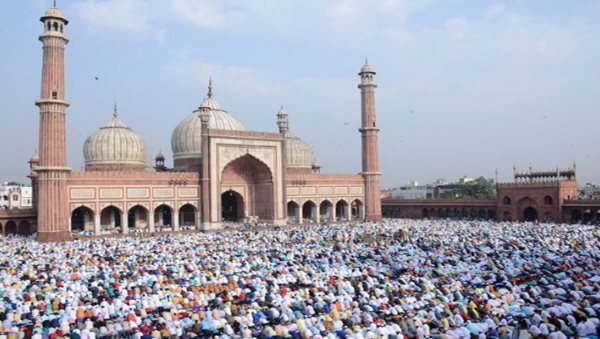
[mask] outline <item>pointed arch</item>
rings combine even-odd
[[[100,219],[100,229],[105,232],[107,231],[111,232],[115,231],[121,231],[123,225],[122,221],[123,221],[121,217],[123,213],[121,209],[116,206],[111,204],[111,205],[106,206],[101,210]]]
[[[578,223],[582,221],[582,211],[578,209],[574,209],[571,213],[571,222],[574,223]]]
[[[136,229],[139,230],[147,228],[149,223],[149,213],[147,209],[143,205],[137,204],[130,208],[127,215],[128,221],[128,228],[134,230]]]
[[[242,204],[236,209],[244,213],[238,216],[238,220],[248,216],[258,217],[259,220],[272,220],[274,216],[274,189],[273,174],[270,167],[260,159],[248,153],[236,158],[225,165],[221,173],[221,181],[220,183],[222,192],[228,188],[240,195]]]
[[[324,222],[332,221],[334,212],[333,209],[333,204],[328,199],[322,201],[319,205],[319,221]]]
[[[300,208],[299,204],[292,200],[287,203],[287,214],[288,222],[291,223],[298,223],[300,222],[299,217]]]
[[[165,204],[161,204],[155,208],[153,213],[154,223],[155,227],[172,227],[174,224],[173,214],[173,210],[170,205]]]
[[[537,209],[532,206],[527,206],[523,211],[523,221],[530,222],[537,221],[538,219],[538,213]]]
[[[525,197],[520,199],[518,203],[520,214],[521,219],[519,220],[526,221],[535,221],[539,219],[537,202],[533,199],[529,197]]]
[[[351,218],[354,219],[360,219],[360,220],[364,219],[364,207],[362,200],[358,199],[356,199],[351,202]]]
[[[31,223],[27,220],[24,220],[19,223],[19,224],[17,232],[18,235],[26,236],[27,235],[31,235],[33,232],[31,227]]]
[[[95,214],[93,210],[86,206],[82,205],[72,210],[71,215],[71,232],[81,232],[87,230],[94,230],[94,218]]]
[[[189,203],[182,205],[179,209],[180,227],[185,228],[192,228],[197,226],[198,219],[197,216],[198,209],[193,205]]]
[[[242,222],[245,216],[244,205],[244,200],[241,194],[234,190],[229,190],[221,194],[221,217],[223,221]]]
[[[335,208],[336,210],[336,216],[337,220],[339,220],[343,221],[348,220],[349,216],[348,205],[347,201],[345,199],[341,199],[336,202]]]
[[[317,205],[311,200],[306,200],[302,206],[302,214],[305,221],[310,222],[316,222],[317,220]]]
[[[271,169],[267,164],[260,159],[248,153],[235,158],[225,165],[221,173],[221,180],[224,181],[234,179],[261,181],[262,180],[272,180],[273,176]]]
[[[587,209],[583,211],[583,222],[588,223],[592,221],[594,216],[591,209]]]
[[[5,234],[8,235],[17,235],[17,225],[14,221],[10,220],[12,221],[8,221],[5,226]]]

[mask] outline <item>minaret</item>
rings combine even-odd
[[[362,138],[362,173],[365,183],[365,221],[380,221],[382,218],[381,213],[381,204],[380,181],[381,172],[379,171],[378,150],[377,134],[379,130],[376,126],[375,89],[377,86],[373,79],[375,72],[369,64],[365,63],[360,72],[361,82],[358,87],[361,91],[361,104],[362,121],[360,131]]]
[[[59,9],[54,5],[40,19],[43,24],[43,33],[38,37],[43,45],[43,54],[41,92],[40,100],[35,101],[40,110],[39,153],[39,166],[35,167],[38,174],[38,241],[44,242],[53,241],[62,241],[70,239],[70,232],[67,187],[66,182],[71,168],[67,168],[66,153],[65,110],[70,105],[65,99],[64,72],[64,49],[69,40],[64,34],[64,28],[68,23]]]
[[[280,109],[277,114],[277,123],[280,134],[284,136],[286,136],[288,132],[289,126],[288,117],[287,113],[281,105]]]
[[[36,170],[39,164],[39,156],[36,149],[36,151],[28,162],[30,167],[30,172],[28,176],[31,180],[32,194],[32,209],[37,210],[38,192],[37,174]]]
[[[281,176],[283,184],[287,186],[287,170],[288,138],[289,126],[288,115],[284,108],[282,104],[277,114],[277,123],[280,135],[282,139],[282,168],[284,169]],[[283,211],[287,211],[287,189],[284,188],[282,198],[280,205]]]

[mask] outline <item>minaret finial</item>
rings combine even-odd
[[[56,7],[56,0],[54,0],[53,3],[53,7],[57,8]]]
[[[369,58],[365,57],[365,65],[369,64],[368,63],[368,59]]]
[[[117,118],[117,104],[115,100],[113,110],[113,117],[116,118]]]
[[[208,94],[208,98],[211,98],[212,96],[212,76],[209,76]]]

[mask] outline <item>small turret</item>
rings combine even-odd
[[[155,158],[155,167],[154,167],[157,172],[162,172],[167,171],[167,169],[165,165],[165,158],[161,151],[159,151],[159,152]]]
[[[286,135],[288,131],[289,127],[289,124],[287,112],[284,109],[282,105],[281,107],[277,114],[277,123],[279,130],[280,134]]]

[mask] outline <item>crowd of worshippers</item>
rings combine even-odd
[[[122,237],[42,244],[28,238],[8,237],[0,239],[0,338],[189,338],[196,337],[229,338],[597,338],[600,332],[600,230],[597,226],[442,220],[385,220],[381,223],[311,225],[265,230],[233,230],[213,233],[169,234],[153,237]]]

